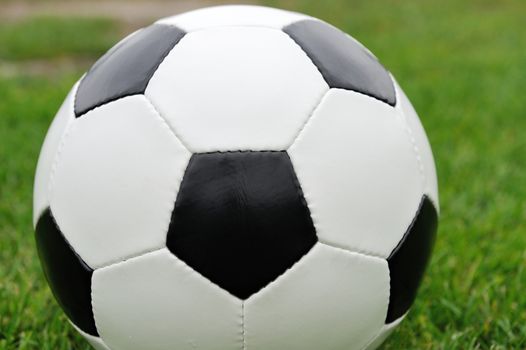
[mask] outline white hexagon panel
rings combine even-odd
[[[94,271],[92,286],[93,310],[98,331],[108,346],[113,349],[141,350],[204,349],[217,350],[242,348],[241,326],[242,322],[242,313],[241,301],[198,274],[166,249],[162,249],[117,264]]]
[[[223,26],[187,33],[162,62],[146,89],[146,95],[173,127],[182,141],[191,151],[199,153],[217,151],[248,150],[285,150],[302,127],[324,93],[328,90],[328,86],[314,64],[294,41],[286,34],[278,30],[263,27],[233,26]]]
[[[389,271],[387,262],[383,259],[359,254],[317,243],[306,256],[283,275],[245,302],[244,311],[244,331],[246,348],[256,350],[279,349],[300,350],[335,349],[361,349],[375,337],[384,324],[389,301]]]
[[[362,94],[341,89],[331,89],[314,112],[312,118],[289,150],[292,161],[311,211],[319,239],[324,242],[350,250],[387,258],[406,232],[416,213],[423,194],[423,182],[418,162],[404,122],[391,106]]]
[[[55,163],[50,186],[51,208],[55,219],[69,243],[91,268],[101,267],[164,246],[171,213],[182,177],[190,156],[189,152],[183,147],[165,122],[156,112],[144,96],[129,96],[104,105],[93,110],[74,121],[64,138]]]

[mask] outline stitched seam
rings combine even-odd
[[[166,248],[163,243],[163,246],[152,248],[135,253],[132,255],[127,255],[123,257],[112,260],[102,265],[98,266],[93,270],[96,270],[103,269],[111,266],[126,262],[133,259],[138,258],[151,253],[157,252]]]
[[[283,150],[279,151],[274,150],[260,151],[253,151],[249,150],[247,151],[222,151],[212,152],[196,153],[192,155],[183,176],[183,182],[184,182],[186,174],[195,158],[194,155],[205,154],[230,153],[248,153],[252,152],[259,153],[265,152],[270,153],[283,153],[287,156],[289,165],[292,172],[293,181],[295,184],[297,190],[297,194],[302,202],[302,206],[309,216],[315,235],[316,233],[316,229],[309,208],[302,191],[299,181],[296,176],[292,162],[287,152]],[[279,275],[277,276],[265,286],[262,287],[257,291],[251,294],[251,296],[256,294],[278,279],[295,265],[314,248],[318,240],[317,238],[315,243],[294,263]],[[188,265],[185,261],[181,259],[174,253],[170,249],[166,243],[166,248],[184,264],[193,271],[211,283],[232,296],[237,299],[239,298],[217,284]],[[168,229],[167,238],[169,234],[169,230]]]
[[[68,125],[61,139],[51,170],[47,191],[48,191],[48,201],[51,208],[51,200],[55,185],[55,179],[56,173],[63,151],[66,142],[68,138],[76,127],[75,121],[71,121]]]
[[[78,92],[80,88],[80,86],[87,75],[87,73],[84,73],[79,80],[76,85],[75,92],[73,97],[72,110],[73,116],[75,116],[75,107],[76,105]]]
[[[195,32],[207,30],[215,28],[235,27],[246,28],[259,28],[273,30],[277,31],[285,35],[291,42],[295,46],[296,46],[305,57],[312,65],[320,75],[321,80],[326,84],[326,88],[317,101],[313,106],[307,117],[305,121],[286,148],[287,149],[291,147],[299,136],[305,127],[308,123],[315,111],[321,103],[321,102],[328,92],[330,88],[318,66],[314,62],[311,58],[295,40],[287,33],[280,29],[268,26],[256,25],[252,26],[246,25],[220,25],[222,26],[217,26],[190,31],[177,43],[179,43],[188,35]],[[182,29],[174,24],[161,23],[161,24],[176,27]],[[158,65],[158,69],[161,66],[162,62]],[[150,101],[154,107],[155,109],[155,106],[152,101]],[[182,143],[182,139],[179,136],[179,138]],[[158,113],[162,116],[159,110]],[[178,134],[174,130],[174,133]],[[204,153],[209,153],[207,152],[201,152]]]
[[[59,160],[62,154],[65,142],[71,131],[76,120],[75,113],[75,106],[78,92],[82,79],[86,76],[84,75],[75,86],[75,91],[73,97],[72,105],[70,111],[73,115],[73,119],[69,121],[59,140],[59,145],[56,152],[51,168],[48,182],[47,187],[47,195],[50,208],[51,206],[51,199],[52,191],[54,187],[54,179]]]
[[[260,28],[278,31],[286,36],[300,51],[305,57],[312,65],[320,75],[321,80],[326,84],[326,88],[312,108],[305,121],[300,129],[295,135],[292,140],[286,148],[287,149],[291,147],[294,143],[307,124],[325,96],[330,89],[322,73],[319,68],[309,56],[297,42],[287,33],[280,29],[268,26],[256,25],[252,26],[246,25],[225,25],[221,26],[211,27],[212,28],[231,27]],[[209,28],[202,28],[202,29],[191,31],[189,33],[211,29]]]
[[[75,118],[68,126],[62,138],[53,166],[48,187],[48,198],[55,187],[55,176],[57,167],[68,137],[75,131],[78,126],[76,124],[77,122]],[[156,247],[130,255],[126,255],[109,261],[101,265],[97,265],[95,269],[101,268],[112,265],[116,263],[128,260],[132,258],[146,254],[146,253],[156,251],[163,247],[157,246]],[[161,123],[166,129],[170,133],[175,135],[167,123],[160,115],[145,95],[139,94],[134,95],[123,96],[111,102],[121,101],[120,100],[139,96],[145,98],[149,105],[153,107],[152,109],[154,113],[159,119]],[[173,202],[170,201],[168,212],[168,227],[171,219],[171,213],[173,209]],[[104,104],[93,109],[86,113],[85,115],[93,113],[98,109],[108,105]],[[183,143],[176,137],[177,140],[186,151],[190,153]],[[172,192],[178,192],[179,187],[175,186]],[[179,184],[181,184],[183,179],[182,174],[179,179]]]
[[[412,145],[412,148],[415,154],[415,156],[422,179],[425,184],[426,179],[424,169],[424,167],[420,153],[420,151],[415,139],[414,134],[412,130],[408,125],[407,121],[402,116],[403,122],[405,125],[405,130],[407,134]],[[400,113],[402,112],[398,111],[396,112]]]
[[[405,117],[405,115],[401,109],[401,100],[398,89],[397,89],[393,78],[391,74],[389,74],[392,83],[395,91],[396,102],[395,109],[399,118],[402,122],[405,130],[412,145],[412,147],[418,166],[424,189],[425,189],[427,180],[425,174],[425,170],[422,159],[420,150],[417,144],[416,139],[413,132],[408,123]]]
[[[140,96],[143,94],[139,92],[135,93],[132,93],[125,95],[112,98],[105,100],[99,103],[94,105],[90,108],[83,112],[77,115],[75,113],[75,118],[78,119],[85,116],[98,109],[112,103],[128,97],[136,96]]]
[[[296,188],[296,194],[299,198],[301,202],[303,209],[310,219],[310,222],[314,231],[314,233],[318,241],[318,239],[316,227],[312,213],[309,206],[305,195],[303,191],[292,161],[292,160],[286,151],[285,154],[289,161],[289,165],[294,184]],[[309,250],[313,248],[314,244]],[[303,257],[306,253],[301,256]]]
[[[419,205],[415,214],[411,222],[405,232],[403,236],[399,241],[395,248],[392,251],[388,257],[387,260],[391,259],[399,250],[404,244],[412,229],[415,224],[422,209],[424,203],[427,196],[423,195],[420,201]]]
[[[288,268],[282,273],[256,292],[251,296],[258,294],[262,294],[267,290],[274,287],[277,283],[281,283],[281,279],[290,278],[287,276],[291,274],[287,273],[292,270],[300,267],[297,267],[304,263],[305,260],[307,255],[312,254],[316,245],[320,243],[319,241],[318,241],[305,254],[291,266]]]
[[[241,317],[242,325],[242,350],[245,350],[246,348],[246,342],[245,323],[245,301],[242,301],[241,309],[242,313],[242,319]]]
[[[122,96],[112,99],[109,100],[97,105],[85,112],[81,114],[75,116],[76,119],[80,119],[82,117],[87,117],[87,115],[91,114],[95,111],[104,107],[110,104],[130,97],[139,96],[145,96],[141,93],[133,93],[131,94]]]
[[[314,251],[314,247],[318,244],[323,245],[329,247],[333,249],[341,250],[348,254],[353,254],[363,256],[369,258],[375,259],[379,259],[383,261],[386,261],[384,257],[363,253],[364,252],[351,251],[347,249],[334,246],[323,242],[318,240],[308,252],[304,255],[290,267],[281,274],[271,281],[257,292],[252,295],[258,293],[262,293],[267,290],[271,288],[278,283],[283,279],[287,278],[288,274],[287,273],[291,270],[296,268],[304,262],[306,256],[310,254]]]
[[[141,93],[133,93],[123,96],[119,96],[105,100],[94,105],[85,111],[77,115],[75,109],[76,109],[77,97],[82,82],[86,77],[93,67],[93,65],[88,71],[88,72],[83,75],[79,81],[77,89],[75,93],[73,104],[73,113],[74,119],[78,119],[89,114],[94,111],[106,105],[120,100],[129,97],[134,96],[141,95]]]
[[[163,115],[157,107],[145,93],[144,95],[142,95],[154,111],[162,121],[168,128],[177,140],[188,152],[193,153],[190,149],[190,148],[180,135],[176,132],[175,127],[172,127],[171,125]]]
[[[97,316],[99,314],[98,310],[95,305],[96,305],[95,300],[96,300],[95,295],[95,290],[94,286],[95,284],[93,283],[95,274],[92,274],[91,281],[91,305],[92,311],[94,318],[95,326],[98,330],[97,319],[104,319]],[[99,337],[104,343],[105,346],[106,344],[103,339],[99,331]]]
[[[231,297],[238,301],[242,301],[240,298],[232,294],[228,291],[224,289],[220,286],[210,280],[194,269],[172,252],[165,245],[163,247],[143,252],[139,254],[132,256],[128,257],[128,258],[98,267],[94,270],[105,269],[117,265],[123,264],[128,262],[128,261],[165,250],[175,259],[177,264],[181,264],[185,269],[194,274],[207,281],[216,288],[217,288],[222,292],[227,294]]]
[[[159,250],[161,250],[165,249],[175,260],[175,263],[180,265],[190,273],[195,275],[203,279],[209,283],[215,288],[226,294],[232,298],[237,301],[243,302],[243,300],[236,296],[232,294],[228,291],[212,281],[197,271],[189,265],[183,260],[173,253],[166,247],[163,248]]]
[[[290,149],[300,137],[303,132],[306,128],[311,122],[314,118],[313,117],[315,113],[316,112],[331,89],[329,88],[323,93],[314,106],[305,120],[305,121],[291,141],[287,147],[287,149]]]
[[[361,251],[355,251],[345,248],[339,247],[320,241],[318,242],[322,245],[324,245],[330,247],[334,249],[342,250],[348,253],[356,254],[370,258],[377,258],[385,261],[387,260],[383,257],[377,255],[373,255],[369,253],[359,252]],[[380,329],[377,333],[373,335],[369,341],[360,349],[363,350],[367,349],[369,345],[375,341],[380,334],[382,330],[382,328],[380,328]],[[386,312],[386,318],[389,307],[390,301],[390,290],[391,284],[389,283],[389,292],[386,299],[387,303]],[[390,282],[390,270],[391,269],[387,268],[387,272],[389,276],[389,280]]]
[[[71,134],[73,133],[77,126],[76,118],[69,122],[61,138],[60,142],[51,170],[47,191],[48,191],[48,198],[50,210],[51,213],[51,203],[52,195],[54,191],[55,184],[55,180],[56,173],[66,142]],[[74,108],[76,97],[80,83],[79,83],[75,92],[73,104],[73,116],[74,114]],[[63,234],[57,221],[53,215],[53,220],[61,233]],[[70,242],[67,239],[66,241],[71,248],[76,254],[76,251]],[[85,265],[89,266],[88,264]]]
[[[175,204],[179,196],[179,191],[182,185],[185,178],[186,173],[190,165],[193,158],[192,153],[181,139],[176,133],[174,129],[172,129],[168,123],[163,117],[149,98],[145,95],[142,95],[147,102],[151,109],[163,126],[174,138],[184,149],[187,153],[188,158],[185,166],[182,171],[178,172],[177,180],[171,183],[172,188],[169,190],[174,194],[170,197],[174,199],[167,202],[166,208],[167,216],[167,221],[164,225],[164,229],[163,232],[166,232],[164,241],[164,245],[166,246],[168,237],[172,223],[172,216],[175,209]]]
[[[370,257],[380,258],[385,260],[385,257],[373,252],[355,248],[351,248],[340,246],[333,245],[333,244],[323,240],[319,237],[318,233],[320,230],[318,225],[318,221],[316,220],[312,206],[310,203],[308,194],[303,191],[301,187],[301,184],[296,171],[295,171],[293,162],[289,155],[290,163],[295,179],[299,190],[302,195],[303,200],[305,205],[307,209],[312,222],[318,242],[322,244],[333,248],[345,250],[354,253],[359,254]]]
[[[98,336],[100,337],[100,334],[96,324],[95,315],[93,305],[93,277],[94,269],[89,266],[76,251],[68,240],[63,233],[54,216],[49,206],[47,209],[51,218],[53,223],[57,229],[61,236],[82,266],[85,270],[86,269],[90,276],[90,294],[91,314],[91,318],[93,321],[94,326]],[[82,331],[91,336],[95,336],[97,335],[90,334],[84,331]]]
[[[187,36],[188,32],[185,30],[175,25],[168,25],[160,23],[153,23],[152,26],[163,26],[172,27],[177,29],[181,31],[182,35],[173,45],[170,49],[169,48],[163,56],[162,56],[157,65],[157,66],[152,69],[153,73],[150,77],[144,88],[143,93],[145,94],[148,88],[153,77],[160,67],[164,62],[167,57],[178,44]]]
[[[332,90],[339,90],[343,91],[356,93],[366,97],[371,98],[388,106],[396,109],[396,107],[387,102],[386,101],[372,95],[370,95],[364,92],[353,89],[349,89],[340,87],[331,87]]]
[[[185,34],[177,41],[173,45],[161,58],[157,66],[153,67],[150,71],[153,71],[148,81],[142,90],[143,91],[137,91],[127,94],[123,96],[118,96],[107,99],[99,102],[89,108],[81,113],[80,112],[77,116],[74,112],[76,118],[83,116],[92,111],[100,107],[123,98],[131,96],[144,94],[153,76],[158,69],[160,65],[172,50],[186,34],[186,32],[175,26],[171,26],[181,30]],[[130,34],[116,44],[104,55],[100,58],[104,57],[111,52],[112,54],[122,45],[130,38],[139,32],[147,28],[141,28]],[[95,66],[100,61],[97,61],[88,71],[82,78],[84,78],[92,71]],[[76,95],[75,100],[74,107],[76,104]]]
[[[286,35],[295,45],[305,56],[312,64],[316,69],[320,75],[320,76],[330,90],[330,87],[323,74],[320,69],[311,57],[303,48],[300,43],[296,41],[297,40],[284,30],[284,29],[291,24],[288,25],[283,27],[280,31]],[[297,21],[300,22],[302,21]]]
[[[62,150],[65,139],[69,132],[69,130],[72,126],[76,119],[74,110],[75,106],[76,97],[80,83],[83,77],[71,88],[75,90],[73,94],[71,107],[69,111],[73,117],[72,119],[68,121],[58,140],[58,145],[54,155],[49,174],[48,180],[45,186],[46,203],[50,208],[51,204],[52,184],[59,157]],[[34,214],[36,218],[34,222],[35,228],[39,219],[45,211],[45,207],[44,210],[41,210],[37,217],[35,212]],[[50,127],[52,127],[53,121]],[[55,115],[53,122],[56,117]]]
[[[335,245],[331,243],[319,239],[319,243],[326,246],[336,249],[343,250],[349,253],[357,254],[372,258],[383,259],[381,260],[386,260],[386,258],[385,257],[378,254],[358,249],[351,248],[340,246]]]
[[[300,23],[298,22],[313,21],[310,19],[304,19],[291,23],[288,25],[283,27],[282,31],[292,39],[306,55],[309,59],[314,65],[320,73],[323,79],[326,83],[328,85],[329,89],[334,88],[340,89],[348,91],[353,91],[375,99],[392,107],[394,107],[394,104],[389,103],[387,96],[385,99],[374,95],[359,91],[355,88],[351,89],[342,88],[337,86],[331,86],[318,66],[315,62],[313,57],[308,53],[305,50],[301,45],[292,35],[285,31],[285,28],[293,24]],[[367,48],[363,44],[353,37],[348,34],[349,33],[341,32],[353,41],[364,49],[365,52],[368,53],[379,63],[378,58]],[[313,20],[326,24],[334,28],[340,30],[332,25],[318,19]],[[390,76],[390,73],[382,66],[386,73]],[[395,105],[397,100],[395,94]],[[393,91],[395,89],[393,83]]]
[[[60,227],[55,218],[50,207],[46,209],[49,210],[53,223],[68,246],[85,269],[86,267],[86,269],[91,273],[95,270],[89,266],[82,258],[77,252],[65,236],[60,228]]]
[[[97,322],[97,316],[98,312],[96,307],[95,306],[95,290],[93,281],[94,279],[94,274],[92,274],[91,279],[91,284],[90,282],[91,288],[90,292],[91,302],[91,307],[95,325],[95,327],[98,331]],[[102,338],[100,332],[98,332],[100,337],[102,341]]]
[[[387,271],[389,283],[389,288],[387,298],[386,312],[384,321],[384,325],[385,323],[389,314],[390,306],[391,306],[392,286],[391,272],[389,264],[389,262],[387,259]],[[371,342],[372,342],[376,339],[378,335],[371,340]]]
[[[325,78],[319,67],[318,67],[314,61],[297,41],[293,37],[283,30],[286,26],[280,31],[286,35],[291,41],[304,55],[311,63],[315,67],[316,71],[320,74],[320,78],[323,80],[327,88],[320,96],[317,101],[312,108],[305,121],[288,146],[287,149],[291,147],[296,141],[309,123],[313,116],[315,112],[318,108],[325,97],[331,88]]]
[[[187,176],[190,168],[195,160],[195,158],[194,154],[192,154],[189,159],[186,167],[183,173],[181,181],[180,186],[182,186],[184,181],[187,180]],[[174,205],[173,211],[175,211],[175,203],[177,203],[179,199],[180,193],[180,191],[177,195]],[[170,225],[172,224],[170,221]],[[167,235],[168,237],[168,233],[169,233],[168,231]]]
[[[241,149],[237,150],[224,150],[216,151],[196,152],[192,154],[220,154],[241,153],[248,153],[252,152],[257,153],[277,153],[286,152],[286,150],[253,150],[249,149],[243,150],[245,149]]]
[[[306,207],[312,224],[314,228],[315,234],[318,242],[320,242],[320,239],[318,233],[318,226],[317,221],[314,215],[314,211],[313,211],[309,201],[307,193],[304,192],[301,186],[301,183],[297,173],[294,167],[294,164],[292,159],[288,153],[287,154],[289,157],[290,165],[292,169],[293,177],[294,175],[296,185],[299,190],[301,194],[303,199],[302,204],[303,202]],[[305,253],[302,257],[306,255],[309,252]],[[314,246],[310,248],[312,249]]]

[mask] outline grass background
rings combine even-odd
[[[434,255],[415,304],[407,318],[382,348],[389,349],[526,349],[526,273],[526,117],[526,28],[525,24],[526,2],[519,0],[488,1],[422,0],[397,1],[345,0],[268,0],[266,4],[308,13],[326,20],[350,33],[371,49],[397,78],[419,112],[435,153],[441,196],[441,220]],[[65,350],[90,348],[75,333],[52,298],[39,267],[31,225],[32,181],[39,149],[52,118],[69,89],[91,62],[124,35],[123,26],[117,19],[46,17],[4,21],[0,24],[0,349],[18,349]]]

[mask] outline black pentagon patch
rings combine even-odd
[[[340,30],[324,22],[312,20],[302,20],[289,25],[283,29],[306,53],[318,68],[329,86],[333,88],[340,88],[354,91],[368,95],[394,106],[396,102],[395,90],[390,76],[384,67],[370,53]]]
[[[285,151],[275,152],[246,152],[211,153],[194,154],[190,161],[178,194],[166,242],[169,250],[206,278],[239,298],[244,299],[255,293],[282,274],[308,252],[317,241],[315,229],[308,209],[289,157]]]
[[[150,79],[166,56],[185,34],[185,32],[173,26],[155,24],[141,30],[112,48],[93,65],[81,82],[78,89],[75,102],[75,113],[77,117],[96,107],[119,98],[144,92]]]
[[[435,241],[438,222],[438,214],[433,204],[427,196],[423,196],[421,203],[417,214],[409,228],[400,242],[387,259],[390,271],[390,300],[386,319],[386,323],[391,323],[406,313],[415,300],[417,292],[419,286],[431,255],[433,245]]]
[[[84,332],[94,336],[99,336],[95,325],[91,301],[91,280],[93,271],[75,252],[66,240],[57,225],[53,217],[49,207],[41,216],[36,226],[36,240],[38,252],[45,275],[51,289],[57,301],[71,321]]]

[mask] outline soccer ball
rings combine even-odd
[[[432,153],[420,121],[404,93],[378,60],[354,39],[326,23],[304,15],[264,7],[226,6],[198,10],[162,20],[125,38],[100,59],[72,89],[49,129],[37,167],[34,195],[34,221],[38,251],[47,280],[57,300],[77,330],[98,350],[244,349],[249,350],[372,349],[378,346],[405,316],[415,297],[435,240],[438,212],[437,181]]]

